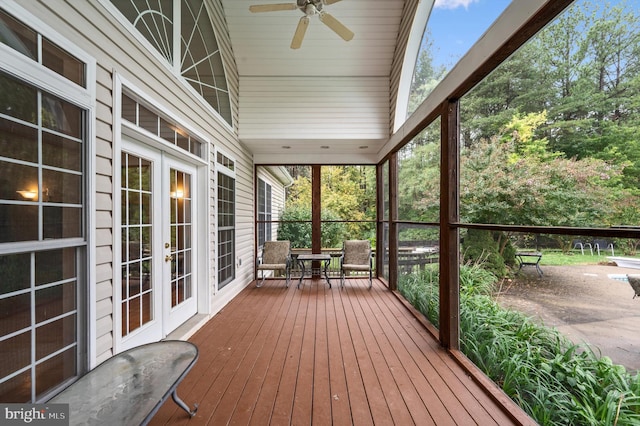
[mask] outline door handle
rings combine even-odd
[[[166,255],[165,258],[165,262],[168,262],[174,260],[174,255]]]

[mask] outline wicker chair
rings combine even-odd
[[[342,254],[340,255],[340,261],[341,286],[344,287],[345,279],[345,274],[350,271],[364,272],[368,271],[369,277],[369,288],[372,287],[373,253],[371,249],[370,241],[366,240],[346,240],[343,244]]]
[[[265,271],[285,271],[286,281],[286,285],[288,288],[290,281],[290,271],[292,262],[290,248],[290,241],[286,240],[282,241],[266,241],[263,246],[262,255],[257,260],[257,270],[262,272],[262,278],[260,282],[255,285],[260,288],[263,284],[265,279]]]

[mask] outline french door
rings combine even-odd
[[[197,288],[195,266],[197,244],[193,221],[196,201],[196,168],[161,151],[146,146],[126,143],[121,155],[121,239],[122,243],[121,260],[120,312],[121,350],[145,343],[160,340],[197,312]]]

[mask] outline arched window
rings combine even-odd
[[[232,116],[227,82],[224,67],[212,22],[204,2],[200,0],[110,0],[133,25],[136,29],[180,74],[220,115],[227,123],[232,124]]]

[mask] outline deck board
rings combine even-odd
[[[407,308],[378,281],[369,291],[367,279],[348,279],[343,289],[335,279],[331,289],[321,280],[305,280],[299,290],[293,283],[288,289],[283,280],[267,280],[261,289],[250,285],[189,339],[199,347],[200,359],[178,388],[179,396],[188,404],[199,403],[197,415],[191,419],[169,399],[151,421],[152,425],[172,424],[209,425],[286,425],[291,424],[352,425],[499,425],[522,424],[495,402],[439,344]]]

